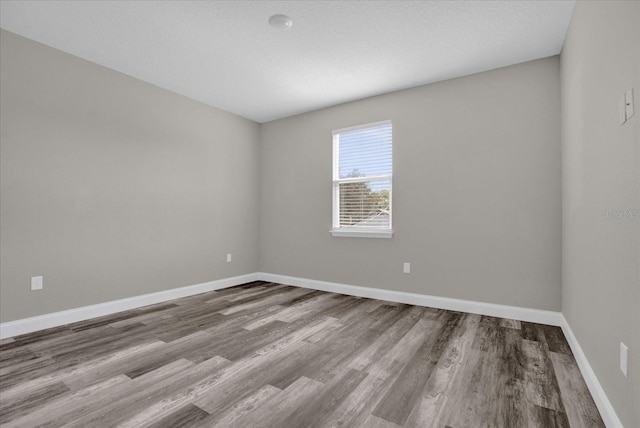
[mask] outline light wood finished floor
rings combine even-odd
[[[42,426],[109,427],[181,427],[410,427],[600,427],[604,426],[561,330],[557,327],[353,297],[274,284],[257,282],[3,340],[0,344],[0,423],[3,428]]]

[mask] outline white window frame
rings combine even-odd
[[[333,237],[350,237],[373,238],[391,238],[393,234],[393,153],[391,164],[391,174],[385,175],[361,177],[349,178],[340,178],[339,173],[339,135],[342,133],[392,124],[391,120],[377,122],[334,130],[332,133],[333,141],[333,175],[332,173],[333,185],[332,218],[332,228],[330,232]],[[342,183],[348,183],[377,181],[380,180],[388,180],[390,184],[389,193],[389,229],[373,228],[358,228],[340,227],[340,198],[339,185]],[[393,127],[392,129],[392,154],[393,152]]]

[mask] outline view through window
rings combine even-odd
[[[390,232],[392,227],[392,125],[390,120],[356,127],[333,131],[333,231],[370,232]]]

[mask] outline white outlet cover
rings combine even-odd
[[[619,107],[619,124],[622,125],[627,122],[626,109],[626,94],[622,94],[620,98],[618,103]]]
[[[620,368],[625,377],[628,377],[628,348],[625,344],[621,342],[620,345]]]
[[[43,276],[36,276],[31,278],[31,290],[39,290],[43,289]]]
[[[410,273],[411,269],[410,267],[410,263],[406,263],[406,261],[403,265],[403,272],[406,273]]]
[[[621,97],[619,104],[619,121],[620,125],[626,123],[634,114],[633,88],[632,88],[624,92]]]
[[[230,253],[228,253],[226,257],[226,261],[229,262],[233,261],[232,260],[232,254]]]
[[[633,88],[631,88],[625,92],[625,116],[626,120],[628,120],[634,115]]]

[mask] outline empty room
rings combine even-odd
[[[640,428],[640,1],[593,0],[381,1],[60,1],[0,0],[0,427],[140,427],[591,428]]]

